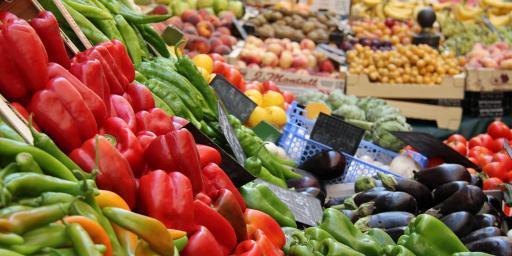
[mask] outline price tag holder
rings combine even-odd
[[[316,49],[318,51],[322,52],[330,59],[336,62],[341,65],[345,64],[346,61],[344,52],[336,48],[330,46],[326,44],[319,44]]]
[[[220,166],[227,174],[236,187],[240,187],[249,182],[254,181],[255,177],[251,175],[248,171],[246,171],[242,165],[228,153],[204,134],[196,127],[189,122],[184,128],[188,129],[193,135],[196,143],[206,145],[212,147],[216,149],[221,153],[222,159]]]
[[[293,213],[295,217],[297,222],[304,224],[308,226],[317,226],[321,221],[323,212],[321,202],[317,198],[294,191],[282,188],[259,179],[256,179],[254,182],[267,185],[276,195],[276,196],[288,206]]]
[[[237,138],[229,121],[223,105],[219,100],[218,103],[218,113],[219,111],[218,117],[219,125],[222,131],[225,136],[232,151],[239,164],[243,166],[244,162],[246,158],[245,154]]]
[[[235,29],[235,34],[238,35],[244,40],[246,39],[248,35],[244,27],[239,20],[235,19],[234,21],[233,19],[233,25]]]
[[[225,106],[229,113],[233,114],[236,117],[243,123],[245,123],[257,105],[248,97],[244,94],[237,88],[228,81],[221,75],[216,75],[210,84],[213,87],[219,98]]]
[[[320,113],[311,132],[310,139],[331,147],[337,151],[344,152],[351,155],[355,155],[360,142],[364,136],[365,130],[350,124],[337,117],[327,115],[323,113]]]
[[[445,162],[459,164],[476,170],[480,170],[480,167],[479,167],[464,156],[459,153],[430,134],[421,132],[392,132],[392,134],[399,138],[406,144],[411,146],[415,149],[420,153],[427,157],[439,157],[443,158]]]
[[[182,31],[179,29],[173,26],[168,25],[165,29],[163,33],[162,32],[162,37],[163,39],[166,43],[168,45],[174,46],[183,39],[184,35]]]

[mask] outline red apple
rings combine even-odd
[[[165,5],[157,5],[150,13],[150,14],[159,15],[164,15],[168,14],[168,7]]]
[[[200,53],[206,54],[210,52],[211,48],[208,40],[204,38],[196,36],[196,37],[191,38],[189,42],[188,43],[188,48],[192,51],[196,51]]]
[[[208,21],[204,21],[204,20],[197,23],[196,27],[199,35],[204,37],[209,38],[212,34],[214,30],[214,26]]]
[[[174,16],[165,21],[165,22],[167,25],[171,25],[181,30],[183,30],[184,26],[184,24],[180,17]]]
[[[230,67],[230,65],[225,63],[222,61],[215,60],[214,63],[213,71],[212,72],[216,74],[224,74]]]
[[[316,44],[310,39],[306,39],[308,38],[304,39],[300,42],[300,45],[301,49],[305,49],[314,50],[316,46]]]
[[[218,61],[225,62],[225,60],[223,56],[216,53],[211,53],[210,56],[214,61]]]
[[[218,45],[217,47],[213,48],[213,52],[221,55],[228,55],[231,51],[231,50],[228,46],[224,45]]]
[[[324,72],[328,72],[329,73],[334,72],[335,68],[333,63],[328,59],[322,61],[318,64],[320,71]]]
[[[191,9],[184,11],[181,16],[181,17],[184,22],[188,22],[194,25],[194,26],[198,24],[202,19],[202,17],[198,14],[196,10],[189,10]]]
[[[217,28],[217,31],[224,35],[231,35],[231,31],[228,28],[224,27],[221,27]]]

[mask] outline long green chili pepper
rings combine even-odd
[[[71,242],[66,232],[66,227],[62,224],[51,223],[51,224],[38,228],[29,231],[24,234],[22,238],[25,241],[21,244],[13,245],[9,247],[11,249],[22,254],[27,255],[37,252],[44,248],[48,247],[57,248],[71,245]]]
[[[175,114],[174,112],[169,105],[154,93],[153,94],[152,92],[155,103],[155,105],[156,107],[161,109],[165,111],[167,114],[172,115],[174,116]]]
[[[38,196],[45,192],[62,192],[74,195],[79,195],[85,193],[83,186],[83,182],[78,182],[70,181],[43,174],[33,173],[14,173],[4,178],[4,185],[13,196]],[[94,189],[95,184],[93,180],[86,180],[88,186],[91,186],[91,189]]]
[[[64,2],[88,18],[105,20],[106,19],[111,19],[113,18],[109,11],[107,12],[95,6],[85,4],[75,0],[64,0]]]
[[[28,210],[33,208],[33,207],[22,205],[13,205],[0,209],[0,218],[4,218],[8,217],[16,212]]]
[[[23,244],[24,242],[24,241],[23,237],[13,233],[0,233],[0,246],[12,245]]]
[[[139,24],[156,23],[164,21],[170,18],[173,15],[146,15],[140,14],[123,5],[121,5],[120,10],[120,14],[128,21],[132,23]]]
[[[128,52],[134,64],[137,65],[141,63],[142,59],[142,54],[141,47],[137,38],[137,36],[134,30],[124,18],[120,15],[115,15],[114,19],[126,45]]]
[[[134,24],[130,24],[137,38],[140,48],[142,58],[147,58],[152,55],[151,54],[148,47],[144,37],[143,36],[140,30],[135,26],[132,25]]]
[[[0,248],[0,255],[5,256],[25,256],[22,254],[20,254],[16,252],[9,250]]]
[[[75,197],[69,194],[60,192],[45,192],[40,196],[32,198],[28,198],[22,199],[18,201],[18,204],[27,206],[36,207],[47,205],[49,205],[59,203],[70,203],[74,201]]]
[[[152,28],[149,25],[145,24],[137,24],[136,26],[144,38],[161,56],[166,58],[170,57],[170,53],[165,42],[159,34]]]
[[[15,159],[18,166],[19,171],[22,172],[31,172],[38,173],[42,174],[43,172],[31,154],[26,152],[22,152],[17,155]]]
[[[40,207],[22,211],[19,211],[12,214],[9,217],[0,219],[0,232],[13,232],[17,234],[22,234],[29,230],[33,229],[37,227],[45,225],[59,220],[68,214],[70,203],[62,203],[53,205]]]
[[[57,249],[48,247],[42,249],[41,252],[35,253],[36,254],[31,254],[31,256],[76,256],[75,250],[72,248],[61,248]],[[94,246],[99,253],[103,253],[106,251],[106,247],[104,245],[100,244],[95,244]]]
[[[118,1],[114,0],[91,0],[94,1],[101,2],[111,13],[115,14],[119,14],[121,9],[121,5]]]
[[[63,3],[66,8],[86,37],[95,45],[109,40],[109,38],[104,35],[94,24],[89,21],[86,17],[69,5],[65,3]]]
[[[46,152],[38,148],[29,145],[25,143],[12,140],[4,138],[0,138],[0,156],[9,156],[13,157],[22,152],[26,152],[31,154],[39,165],[44,171],[46,173],[56,177],[72,181],[77,181],[77,180],[71,171],[64,165],[58,160]]]
[[[70,223],[66,225],[66,229],[67,233],[73,244],[74,249],[78,256],[101,256],[100,252],[95,249],[94,243],[88,234],[79,223]]]
[[[10,164],[6,166],[2,169],[0,171],[0,179],[2,179],[2,180],[7,176],[15,172],[18,172],[18,165],[15,163],[10,163]]]

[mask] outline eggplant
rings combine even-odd
[[[366,216],[379,213],[393,211],[402,211],[409,212],[415,214],[417,213],[417,203],[415,199],[410,195],[404,192],[387,192],[389,193],[382,194],[378,196],[372,201],[361,205],[358,209],[361,215]]]
[[[481,228],[474,231],[461,238],[461,241],[465,244],[467,244],[475,241],[484,239],[489,237],[500,236],[503,234],[501,230],[499,228],[495,227],[484,227],[486,228]]]
[[[323,151],[311,157],[303,162],[298,168],[307,171],[311,173],[317,177],[322,180],[326,180],[333,179],[340,177],[344,174],[346,162],[345,156],[337,151],[331,150]]]
[[[453,181],[440,186],[433,191],[434,200],[435,204],[438,204],[442,202],[448,198],[452,195],[457,191],[461,189],[470,183],[463,181]]]
[[[408,226],[402,226],[400,227],[395,227],[387,229],[385,229],[385,232],[396,242],[398,242],[398,240],[404,233],[407,227]]]
[[[358,206],[362,205],[361,204],[369,202],[373,200],[379,196],[382,195],[387,194],[392,192],[385,190],[373,190],[373,189],[366,192],[359,193],[355,195],[354,200],[355,204]]]
[[[294,168],[293,171],[303,176],[300,178],[288,179],[286,182],[288,187],[298,189],[310,187],[315,187],[321,189],[321,186],[319,180],[312,174],[306,171],[300,169]]]
[[[479,176],[481,175],[477,175],[471,174],[471,179],[470,184],[476,186],[480,188],[483,188],[483,179]]]
[[[389,175],[379,173],[378,175],[386,188],[391,191],[395,191],[404,192],[409,194],[415,198],[418,204],[418,207],[421,211],[427,209],[433,206],[433,199],[432,192],[423,184],[411,179],[401,178],[395,178]]]
[[[407,226],[410,222],[415,216],[414,214],[408,212],[396,211],[392,211],[386,212],[376,214],[361,218],[354,225],[361,230],[367,230],[371,228],[387,229],[396,227]]]
[[[441,185],[454,181],[462,181],[471,182],[471,176],[464,166],[456,164],[445,164],[447,163],[434,167],[420,170],[414,174],[414,179],[428,187],[432,190],[436,188]]]
[[[495,216],[491,214],[479,214],[475,216],[475,229],[478,229],[486,227],[500,227],[500,223],[499,219]]]
[[[316,187],[308,187],[304,188],[298,189],[296,191],[303,194],[309,195],[318,199],[319,199],[321,204],[324,202],[325,202],[326,196],[325,192],[322,190]]]
[[[352,223],[356,223],[359,219],[359,214],[358,216],[357,211],[351,210],[341,209],[337,209],[340,211],[344,214],[349,218],[350,218]]]
[[[475,186],[471,185],[466,185],[454,193],[448,198],[439,204],[428,210],[425,213],[438,217],[459,211],[466,211],[475,214],[480,210],[485,201],[485,196],[481,189]]]
[[[324,208],[329,208],[336,205],[340,205],[344,203],[345,198],[338,197],[336,198],[331,198],[324,204]]]
[[[508,256],[512,255],[512,239],[505,236],[493,236],[495,237],[490,237],[469,243],[465,246],[471,251],[475,251],[488,253],[497,256]]]
[[[458,211],[460,212],[455,212],[447,215],[442,218],[441,221],[455,233],[458,237],[462,237],[468,234],[474,230],[474,226],[476,221],[474,215],[468,212],[464,211]]]

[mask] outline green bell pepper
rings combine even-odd
[[[320,228],[316,227],[309,227],[304,230],[305,237],[310,240],[312,240],[321,241],[329,238],[333,239],[335,238],[326,231]]]
[[[324,210],[322,222],[319,227],[330,233],[336,240],[367,256],[379,256],[379,252],[382,246],[374,238],[368,235],[364,234],[356,228],[348,217],[338,210],[330,208]]]
[[[289,256],[314,256],[313,251],[311,248],[305,245],[296,244],[296,245],[291,246],[290,249],[287,254]]]
[[[455,253],[451,255],[453,256],[492,256],[492,254],[489,254],[481,252],[461,252],[459,253]]]
[[[286,204],[283,203],[266,185],[262,184],[256,184],[251,182],[241,187],[240,191],[246,203],[249,208],[256,209],[264,212],[270,215],[282,226],[297,227],[294,215],[293,214]]]
[[[468,252],[468,250],[455,234],[440,220],[432,216],[426,214],[422,214],[414,218],[406,229],[403,236],[400,237],[398,244],[407,248],[418,256],[436,255],[439,256],[450,256],[455,253],[462,252]]]
[[[406,248],[400,245],[388,245],[384,247],[383,247],[381,251],[381,255],[384,256],[415,256],[415,254]]]
[[[394,245],[395,245],[395,242],[394,241],[384,230],[376,228],[371,228],[368,232],[364,233],[374,238],[374,240],[378,242],[381,246]]]
[[[363,254],[341,243],[340,243],[333,239],[329,238],[322,240],[317,248],[317,251],[323,255],[328,256],[363,256],[366,254]]]
[[[301,242],[302,241],[298,241],[302,238],[299,234],[303,232],[302,231],[297,229],[298,228],[285,227],[283,227],[281,228],[285,236],[286,240],[285,244],[282,249],[285,254],[287,254],[291,247],[292,246],[296,244]],[[294,235],[297,234],[299,235]]]

